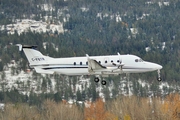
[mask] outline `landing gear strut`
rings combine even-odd
[[[160,70],[157,70],[158,74],[157,80],[160,82],[161,81],[162,81],[161,75],[160,74]]]

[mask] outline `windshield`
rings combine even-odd
[[[143,60],[141,59],[135,59],[135,62],[143,62]]]

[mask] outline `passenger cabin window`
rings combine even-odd
[[[138,62],[138,59],[135,59],[135,62]]]
[[[74,62],[74,65],[76,65],[76,62]]]
[[[104,62],[107,63],[107,60]]]
[[[113,60],[111,60],[111,63],[113,63]]]
[[[117,60],[118,63],[121,61]]]
[[[82,65],[82,62],[80,62],[80,65]]]

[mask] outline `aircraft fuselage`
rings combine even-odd
[[[143,61],[142,59],[134,55],[121,55],[120,57],[117,55],[112,55],[110,56],[90,56],[90,58],[95,60],[100,64],[103,66],[104,66],[108,69],[101,70],[89,73],[88,68],[88,64],[87,57],[78,57],[60,58],[51,58],[48,60],[48,64],[38,65],[40,66],[33,66],[33,65],[30,67],[36,67],[49,71],[54,71],[52,72],[68,75],[89,75],[93,74],[95,75],[102,74],[106,74],[108,75],[113,74],[117,75],[123,73],[139,73],[152,71],[157,70],[162,68],[163,67],[155,63]],[[118,67],[114,65],[111,63],[119,64],[119,63],[121,60],[124,64],[121,71],[121,69],[115,69]],[[47,58],[41,58],[42,60]]]

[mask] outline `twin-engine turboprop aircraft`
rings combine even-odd
[[[134,55],[120,55],[119,53],[116,55],[96,56],[90,56],[86,53],[86,57],[78,57],[58,58],[54,58],[47,56],[42,55],[38,50],[36,50],[37,46],[33,45],[32,46],[28,45],[24,45],[18,44],[16,45],[19,46],[19,50],[21,51],[23,50],[29,62],[30,67],[36,69],[34,70],[38,73],[51,74],[57,73],[71,76],[78,75],[99,75],[103,77],[106,77],[110,75],[118,75],[124,73],[137,73],[148,72],[157,70],[158,72],[158,81],[161,81],[160,73],[160,69],[162,69],[162,66],[155,63],[144,61],[139,57]],[[99,78],[95,76],[94,82],[99,82]],[[106,84],[106,83],[105,79],[100,82],[104,85]]]

